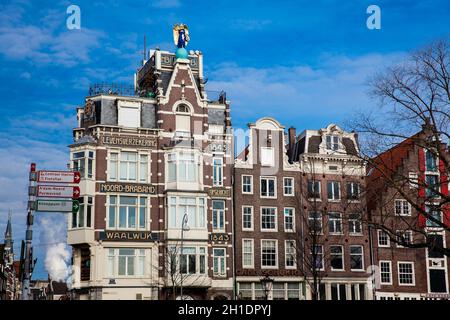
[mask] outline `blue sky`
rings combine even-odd
[[[262,116],[273,116],[287,127],[293,125],[299,130],[324,128],[330,122],[344,124],[357,109],[376,109],[376,104],[367,97],[366,79],[374,72],[403,58],[407,52],[450,34],[450,4],[447,0],[411,1],[364,1],[191,1],[171,0],[151,1],[3,1],[0,5],[0,91],[1,99],[0,146],[0,230],[3,234],[9,208],[13,209],[13,224],[17,254],[24,231],[28,163],[35,161],[41,169],[64,169],[68,158],[68,145],[72,138],[71,128],[76,124],[75,107],[81,104],[91,82],[122,82],[132,84],[133,73],[139,65],[145,33],[149,48],[173,49],[171,28],[174,23],[183,22],[189,25],[191,38],[188,48],[203,51],[209,90],[225,90],[232,105],[232,120],[235,127],[242,128]],[[44,262],[48,235],[41,226],[53,220],[58,229],[64,230],[64,215],[37,216],[35,239],[38,262],[35,277],[46,277]],[[381,30],[369,30],[366,26],[366,7],[376,3],[381,9]],[[67,30],[66,25],[66,9],[72,3],[81,8],[81,30]],[[57,243],[66,239],[63,231],[51,235]]]

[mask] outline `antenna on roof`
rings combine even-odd
[[[144,35],[144,48],[143,52],[144,60],[148,59],[147,58],[146,43],[146,35]]]

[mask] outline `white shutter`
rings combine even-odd
[[[176,131],[179,132],[190,132],[190,116],[188,115],[176,115]]]
[[[118,112],[118,125],[120,126],[131,127],[135,128],[140,127],[140,111],[139,107],[128,107],[120,106]]]

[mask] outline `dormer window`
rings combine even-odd
[[[190,117],[191,113],[190,108],[186,105],[182,104],[177,106],[175,111],[176,113],[176,136],[189,137],[191,133],[191,132],[190,123],[191,125]]]
[[[326,149],[328,150],[337,151],[339,148],[339,137],[335,135],[327,135],[326,138]]]

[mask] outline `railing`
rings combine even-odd
[[[91,96],[101,94],[117,95],[124,96],[139,96],[139,95],[135,90],[134,86],[126,84],[104,83],[96,83],[98,84],[94,84],[90,85],[89,90],[89,94],[87,95]]]

